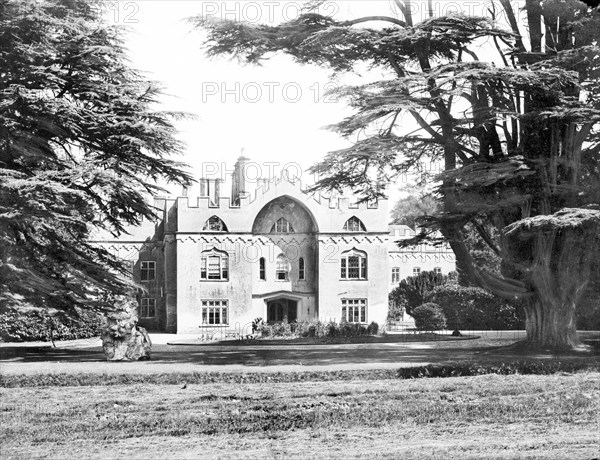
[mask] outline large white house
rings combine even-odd
[[[249,333],[252,321],[258,317],[270,322],[312,319],[384,324],[388,310],[388,293],[401,279],[424,270],[434,270],[447,273],[455,269],[455,259],[449,248],[429,246],[400,250],[394,241],[412,236],[414,232],[408,226],[389,226],[387,202],[353,204],[348,198],[325,198],[304,193],[299,182],[284,177],[263,181],[251,193],[244,169],[249,159],[240,156],[232,173],[231,197],[221,197],[221,179],[200,179],[200,194],[155,200],[155,205],[163,210],[160,222],[144,224],[133,233],[117,240],[97,241],[131,263],[133,277],[143,288],[140,292],[140,325],[155,331],[200,334],[207,328]]]

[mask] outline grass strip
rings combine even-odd
[[[105,386],[135,384],[178,385],[185,383],[194,384],[219,383],[278,383],[324,381],[375,380],[461,377],[491,374],[504,375],[520,374],[525,375],[548,375],[561,372],[572,373],[584,371],[600,371],[600,363],[596,362],[591,363],[563,361],[520,360],[497,364],[487,363],[461,362],[429,365],[395,369],[320,371],[284,372],[265,373],[261,372],[178,372],[147,374],[48,373],[28,374],[0,375],[0,387],[6,388],[29,387],[42,387]]]

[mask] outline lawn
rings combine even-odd
[[[598,425],[600,393],[598,371],[562,372],[550,375],[483,375],[471,377],[372,380],[358,375],[351,380],[250,383],[217,380],[213,383],[168,385],[141,383],[106,386],[0,388],[2,422],[0,432],[2,458],[156,458],[238,457],[300,458],[323,457],[332,458],[379,457],[396,458],[537,458],[558,459],[597,458],[599,450]]]

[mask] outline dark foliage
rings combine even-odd
[[[445,284],[448,280],[448,276],[430,271],[422,271],[419,275],[408,277],[400,281],[399,285],[390,292],[389,299],[398,309],[405,308],[406,312],[411,316],[414,309],[425,302],[426,295],[437,286]]]
[[[158,86],[128,66],[121,28],[106,23],[100,13],[102,2],[93,0],[1,0],[0,5],[0,177],[0,306],[25,307],[29,304],[39,307],[62,310],[74,314],[75,305],[101,309],[111,308],[101,291],[116,294],[127,292],[129,283],[118,275],[127,269],[109,252],[89,242],[90,232],[100,230],[119,235],[127,225],[139,223],[142,218],[153,219],[155,210],[148,203],[150,194],[161,191],[157,181],[188,184],[191,178],[168,156],[182,152],[182,144],[175,139],[172,119],[182,115],[152,110],[161,92]]]
[[[426,295],[426,301],[440,305],[446,319],[448,328],[454,330],[501,330],[524,329],[524,320],[520,319],[515,305],[503,299],[498,297],[483,289],[475,287],[466,287],[449,283],[435,288]]]
[[[442,308],[437,304],[429,302],[431,303],[424,303],[413,310],[412,315],[415,321],[415,324],[418,330],[431,331],[441,330],[446,328],[446,320]]]
[[[51,316],[44,310],[35,310],[25,313],[21,311],[9,310],[0,313],[0,338],[6,342],[39,341],[72,340],[86,338],[99,337],[102,329],[106,323],[104,317],[98,313],[81,311],[75,316],[61,313]]]

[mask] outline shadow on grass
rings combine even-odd
[[[486,362],[525,358],[532,359],[541,359],[598,360],[598,350],[588,347],[566,353],[556,353],[549,350],[530,350],[514,340],[506,339],[486,339],[451,341],[430,341],[404,344],[400,341],[380,343],[372,342],[361,344],[352,343],[338,344],[317,343],[313,345],[299,344],[295,346],[284,346],[274,342],[253,346],[254,344],[239,346],[239,342],[204,345],[157,345],[153,346],[152,363],[177,364],[186,363],[217,366],[240,365],[251,367],[294,365],[326,366],[333,365],[378,363],[388,364],[413,363],[441,363],[460,360]],[[0,350],[0,361],[7,363],[59,362],[64,363],[84,363],[105,361],[105,357],[100,347],[71,349],[67,348],[3,346]]]

